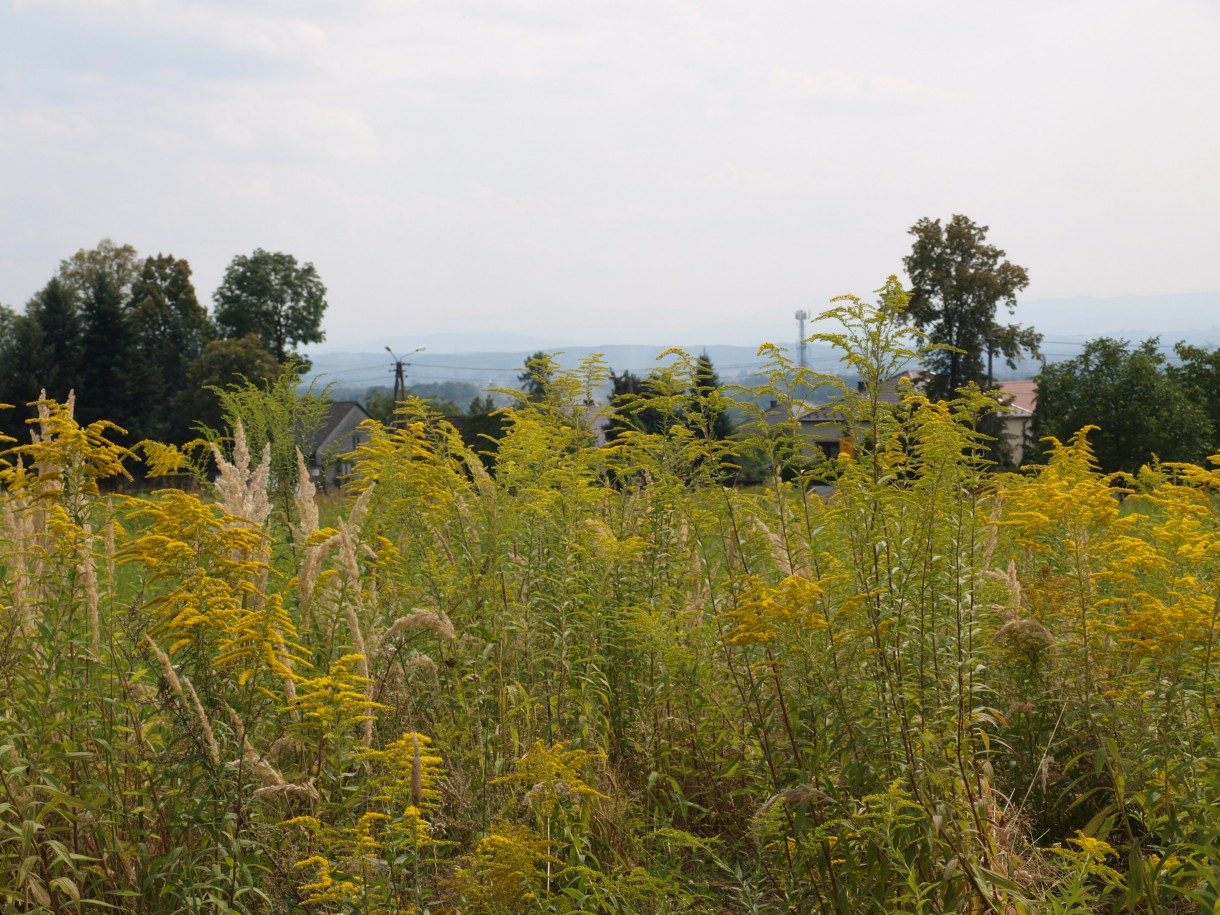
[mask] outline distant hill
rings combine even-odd
[[[466,381],[485,387],[516,387],[526,359],[539,349],[552,353],[561,368],[573,369],[592,354],[599,354],[616,374],[628,370],[642,375],[659,364],[657,357],[668,347],[641,345],[580,346],[527,349],[509,352],[460,352],[438,353],[427,351],[405,356],[407,382]],[[391,385],[393,381],[393,358],[383,352],[310,352],[314,368],[308,377],[346,389]],[[693,356],[707,352],[723,381],[733,381],[756,373],[763,364],[754,347],[723,345],[686,347]],[[811,345],[807,348],[810,367],[823,372],[835,373],[841,369],[837,353],[827,345]]]
[[[567,345],[552,339],[512,332],[471,331],[378,339],[359,345],[310,347],[309,354],[315,366],[311,375],[348,392],[393,384],[393,360],[387,346],[407,362],[407,383],[462,381],[481,387],[514,387],[527,357],[540,350],[556,355],[561,368],[574,368],[593,353],[600,353],[613,371],[644,373],[657,366],[657,356],[668,347],[659,344]],[[1044,333],[1044,357],[1052,363],[1078,354],[1085,341],[1106,335],[1136,342],[1158,335],[1167,351],[1179,340],[1212,348],[1220,346],[1220,291],[1215,292],[1150,296],[1080,297],[1021,301],[1014,318]],[[685,344],[683,348],[694,355],[707,352],[724,381],[741,381],[757,374],[762,364],[754,345],[702,344]],[[808,345],[809,366],[818,371],[837,375],[843,370],[838,353],[825,345]],[[997,379],[1031,378],[1040,367],[1037,360],[1025,360],[1014,372],[996,360]],[[795,362],[795,344],[788,347]],[[427,347],[424,352],[412,352],[420,345]]]
[[[1048,338],[1061,336],[1082,340],[1105,336],[1134,340],[1158,335],[1165,341],[1210,339],[1220,346],[1220,291],[1200,293],[1136,296],[1052,298],[1020,302],[1015,318],[1042,331]]]

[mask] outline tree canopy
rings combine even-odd
[[[903,260],[910,279],[911,297],[908,314],[915,325],[929,335],[929,343],[942,345],[924,357],[933,378],[926,388],[931,396],[945,398],[972,381],[983,387],[990,386],[989,364],[992,354],[1001,356],[1012,368],[1025,349],[1037,356],[1041,336],[1035,330],[1012,324],[1002,325],[996,322],[997,306],[1004,305],[1011,314],[1016,305],[1016,294],[1029,284],[1026,269],[1003,259],[1006,252],[986,242],[988,226],[978,226],[964,215],[954,215],[948,224],[926,218],[920,219],[908,232],[915,237],[912,253]]]
[[[220,423],[216,398],[206,385],[224,386],[244,377],[258,383],[274,378],[279,366],[258,334],[232,340],[203,358],[216,333],[212,318],[197,298],[188,261],[166,253],[142,259],[132,246],[104,239],[94,249],[83,249],[62,261],[55,276],[29,300],[23,313],[0,308],[0,403],[23,405],[36,400],[42,390],[59,401],[75,390],[77,417],[86,422],[106,418],[128,431],[127,444],[146,438],[178,443],[189,439],[197,422]],[[23,411],[0,411],[0,432],[26,439]]]
[[[232,260],[214,297],[216,322],[222,336],[236,339],[254,332],[281,364],[295,358],[302,362],[294,349],[301,344],[321,342],[325,337],[321,324],[327,306],[326,289],[312,263],[299,264],[292,254],[266,251],[260,248],[249,255],[238,255]]]
[[[88,294],[98,273],[105,274],[122,296],[126,296],[141,267],[141,260],[136,249],[131,244],[117,244],[109,238],[104,238],[93,249],[81,249],[69,258],[61,261],[56,277],[79,299]]]
[[[612,387],[609,405],[609,415],[605,429],[605,437],[608,442],[614,442],[626,432],[634,431],[661,435],[667,429],[666,417],[652,402],[653,398],[661,392],[657,389],[661,379],[657,373],[651,373],[642,379],[631,370],[624,370],[621,375],[611,372],[610,379]]]
[[[522,389],[530,400],[537,401],[545,399],[551,381],[554,375],[556,366],[554,361],[545,351],[538,351],[527,358],[524,364],[523,371],[519,373],[517,377]]]
[[[203,346],[202,350],[186,369],[186,386],[175,399],[174,404],[180,415],[195,424],[215,429],[222,428],[224,421],[223,409],[217,391],[232,385],[246,383],[265,387],[277,379],[281,368],[255,333],[241,338],[212,340]]]
[[[1179,361],[1166,367],[1170,379],[1181,385],[1195,403],[1199,404],[1206,413],[1210,422],[1210,436],[1205,447],[1205,453],[1211,455],[1220,451],[1220,349],[1211,349],[1179,342],[1174,348]]]
[[[130,323],[124,309],[123,295],[114,275],[106,271],[96,271],[93,276],[82,305],[82,333],[80,385],[76,392],[76,415],[84,423],[107,420],[129,423],[137,401],[158,401],[155,397],[134,397],[140,390],[131,371]]]
[[[1213,426],[1203,406],[1192,398],[1190,389],[1180,382],[1180,373],[1168,371],[1166,358],[1154,337],[1134,347],[1126,341],[1104,338],[1088,342],[1078,357],[1045,366],[1037,376],[1038,392],[1037,427],[1039,437],[1051,436],[1064,442],[1086,425],[1099,427],[1088,435],[1101,470],[1135,472],[1155,455],[1166,461],[1201,461],[1210,450]]]
[[[36,386],[45,390],[48,396],[62,400],[80,384],[83,352],[83,326],[81,309],[72,289],[55,276],[28,304],[26,314],[36,327],[33,365],[42,365],[42,372]]]
[[[656,435],[665,435],[676,426],[681,426],[700,439],[719,441],[729,438],[734,431],[719,377],[709,356],[705,353],[686,364],[650,372],[642,379],[628,369],[620,375],[611,372],[610,414],[604,431],[607,441],[615,441],[627,432],[641,432]]]
[[[184,437],[190,431],[189,417],[184,417],[174,402],[175,396],[189,387],[188,368],[215,334],[211,319],[197,298],[191,278],[191,270],[187,261],[166,255],[148,257],[133,284],[129,310],[133,355],[137,358],[132,370],[133,381],[143,390],[163,392],[166,396],[151,398],[155,403],[145,406],[148,427],[145,436],[175,440]]]
[[[686,422],[701,436],[710,440],[723,440],[732,435],[734,428],[727,410],[727,401],[723,394],[721,382],[709,356],[705,353],[696,358]]]

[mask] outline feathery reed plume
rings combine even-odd
[[[416,650],[411,651],[401,669],[404,676],[417,672],[425,672],[434,684],[438,684],[438,667],[434,660],[429,656]]]
[[[412,630],[419,630],[433,634],[442,639],[452,641],[455,635],[453,624],[444,612],[434,608],[414,608],[411,613],[396,620],[383,635],[380,643],[382,650],[394,639]]]
[[[249,488],[247,494],[247,509],[249,513],[245,516],[250,518],[260,525],[268,518],[271,512],[271,505],[268,492],[270,477],[271,447],[269,442],[264,445],[263,453],[260,462],[255,468],[251,475]]]
[[[285,697],[290,707],[294,704],[297,698],[296,682],[293,676],[290,675],[283,678]],[[291,669],[292,659],[290,655],[286,644],[280,643],[277,650],[279,655],[280,663],[287,669]]]
[[[360,584],[360,575],[357,552],[357,543],[358,529],[354,525],[350,525],[342,519],[338,519],[339,542],[339,557],[353,594],[358,593]]]
[[[805,806],[832,806],[836,803],[833,798],[820,789],[808,784],[801,784],[782,790],[771,796],[758,810],[756,816],[762,816],[769,812],[775,805],[781,803],[790,808]]]
[[[402,698],[405,694],[405,673],[401,662],[395,662],[388,666],[376,694],[377,699],[392,707],[402,707]]]
[[[1022,602],[1022,589],[1017,574],[1017,569],[1015,559],[1010,558],[1006,579],[1010,595],[1010,605],[1014,612],[1019,612]]]
[[[703,623],[705,614],[711,600],[711,591],[706,580],[698,580],[696,589],[692,594],[690,598],[682,607],[681,616],[685,619],[687,627],[693,630]]]
[[[47,441],[52,437],[50,403],[47,398],[46,391],[42,389],[37,403],[38,431],[31,430],[32,443],[37,444]],[[36,461],[35,467],[42,482],[44,492],[61,490],[63,485],[55,465],[44,461]],[[68,417],[74,416],[74,390],[69,392],[65,407],[65,412]]]
[[[293,528],[299,543],[304,543],[313,532],[318,529],[319,515],[316,499],[316,488],[311,479],[301,450],[298,446],[296,450],[298,480],[298,484],[294,499],[299,521]]]
[[[1015,619],[1008,622],[997,631],[995,638],[999,640],[1011,636],[1018,635],[1030,638],[1049,644],[1053,641],[1052,635],[1043,624],[1034,619]]]
[[[1050,647],[1054,642],[1054,638],[1050,631],[1040,622],[1034,619],[1026,618],[1024,619],[1013,619],[1004,624],[996,633],[994,641],[1009,648],[1027,655],[1035,656],[1040,652]]]
[[[179,678],[168,656],[149,636],[145,635],[145,640],[159,661],[163,677],[181,701],[185,704],[186,700]]]
[[[262,786],[253,792],[253,797],[258,798],[281,794],[304,799],[316,801],[320,798],[316,788],[311,784],[299,784],[286,782],[282,784]]]
[[[182,684],[189,695],[191,703],[200,725],[204,732],[209,748],[209,753],[214,765],[219,766],[220,762],[220,752],[209,719],[189,678],[184,678]]]
[[[244,493],[249,471],[249,452],[243,423],[239,420],[234,431],[233,461],[230,463],[215,444],[211,444],[211,449],[218,466],[219,474],[215,484],[219,503],[231,514],[240,515],[240,508],[244,500]]]
[[[781,537],[773,531],[759,517],[755,516],[751,518],[751,524],[757,531],[763,535],[767,542],[774,562],[778,571],[785,576],[790,576],[794,574],[793,566],[788,550]]]
[[[264,756],[256,751],[250,742],[244,724],[235,710],[226,704],[225,709],[236,732],[240,734],[243,747],[243,758],[249,765],[252,772],[261,784],[252,795],[256,798],[282,794],[314,800],[319,800],[319,794],[311,783],[299,784],[288,782],[270,761]],[[273,755],[277,745],[274,743],[268,755]]]
[[[289,752],[301,749],[301,743],[297,738],[290,736],[283,736],[274,741],[268,749],[266,756],[274,760],[279,760],[281,756]]]
[[[261,461],[252,468],[244,425],[239,420],[234,431],[234,458],[232,463],[228,462],[215,444],[210,445],[219,470],[216,488],[219,504],[230,514],[240,519],[253,528],[262,528],[271,514],[272,506],[269,494],[271,455],[270,441],[264,445]],[[265,598],[269,566],[265,564],[253,576],[252,606],[258,610]],[[270,542],[265,542],[262,548],[264,561],[270,556]]]
[[[281,786],[288,783],[277,769],[252,747],[247,737],[243,734],[243,757],[250,766],[252,770],[263,786]]]
[[[484,496],[495,495],[495,485],[478,455],[470,454],[465,457],[463,462],[480,492]]]
[[[6,499],[0,501],[0,556],[4,557],[8,572],[9,592],[18,629],[23,635],[28,635],[33,624],[32,618],[24,610],[29,597],[31,576],[30,557],[35,539],[35,531],[29,497],[23,493],[15,493],[10,490]],[[19,456],[15,463],[17,471],[21,471],[23,463]]]
[[[412,733],[412,740],[413,747],[411,781],[411,804],[418,807],[422,804],[423,771],[421,747],[418,733]]]
[[[348,523],[355,530],[359,529],[368,511],[370,502],[376,487],[376,481],[370,483],[353,504],[348,514]]]
[[[303,621],[306,628],[311,628],[313,623],[313,601],[316,582],[325,556],[332,546],[339,542],[339,535],[336,534],[320,542],[310,544],[306,546],[297,582]]]
[[[372,703],[372,681],[370,676],[366,645],[356,606],[360,593],[360,574],[356,546],[356,527],[339,518],[339,556],[349,595],[348,599],[340,598],[348,624],[357,657],[358,672],[366,681],[365,692]],[[366,747],[372,746],[373,720],[371,704],[363,724],[363,741]],[[352,508],[352,515],[356,514],[356,507]]]
[[[184,707],[188,707],[195,715],[197,722],[204,734],[208,745],[209,755],[214,765],[220,766],[220,752],[211,725],[193,686],[185,675],[180,679],[167,654],[149,637],[145,634],[145,640],[158,659],[163,676]]]
[[[104,545],[105,549],[107,581],[113,586],[116,566],[116,523],[113,517],[109,517],[106,522],[104,529]]]
[[[234,453],[232,462],[227,461],[218,447],[212,443],[211,448],[219,470],[216,486],[218,501],[227,512],[261,527],[270,515],[272,508],[268,492],[268,485],[270,473],[270,442],[264,446],[261,462],[252,467],[243,424],[238,420],[234,433]]]

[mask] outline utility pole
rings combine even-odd
[[[388,345],[384,348],[394,359],[395,379],[393,397],[393,402],[396,406],[405,397],[405,378],[404,361],[396,356]]]
[[[395,355],[391,348],[387,344],[385,348],[394,360],[395,381],[394,386],[393,401],[396,412],[398,405],[406,398],[405,371],[406,362]],[[411,355],[425,350],[426,346],[421,345],[407,355]],[[398,425],[397,415],[395,415],[395,425]]]

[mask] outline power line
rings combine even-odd
[[[406,396],[405,367],[407,363],[401,358],[395,355],[388,345],[384,348],[394,360],[394,370],[395,376],[393,402],[396,405],[405,400]],[[426,347],[422,345],[415,348],[409,355],[423,351]]]
[[[413,372],[418,375],[437,369],[460,371],[470,371],[487,372],[501,374],[518,374],[521,370],[517,368],[457,365],[445,365],[433,363],[404,363],[404,365],[412,365]],[[367,367],[359,367],[348,370],[340,368],[319,374],[349,377],[359,376],[371,378],[385,374],[386,369],[375,369]],[[395,368],[390,368],[390,374],[395,373]]]

